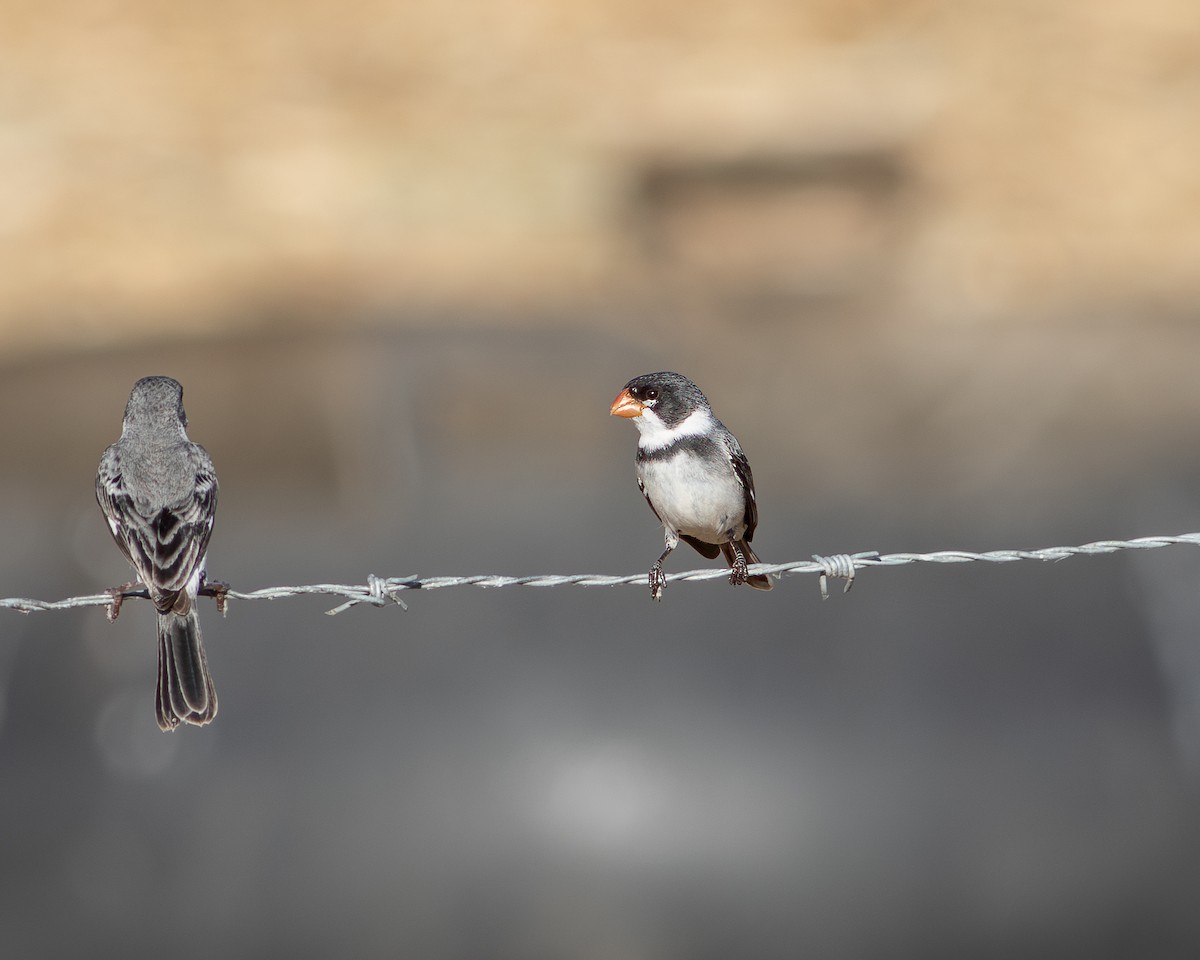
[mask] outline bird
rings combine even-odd
[[[750,545],[759,519],[752,471],[739,442],[715,415],[699,386],[682,374],[665,371],[638,376],[626,383],[611,405],[610,414],[631,419],[640,432],[636,460],[638,487],[664,527],[665,550],[649,571],[651,597],[660,601],[666,582],[662,564],[682,539],[710,560],[722,554],[731,569],[730,583],[769,591],[773,585],[768,575],[748,574],[747,565],[760,562]]]
[[[136,572],[137,582],[113,590],[109,619],[115,619],[125,590],[143,585],[157,611],[158,666],[156,712],[159,728],[168,733],[183,723],[201,725],[211,722],[217,713],[217,697],[206,659],[196,607],[198,594],[205,585],[207,549],[214,523],[218,484],[213,462],[204,448],[188,439],[181,383],[167,376],[149,376],[135,382],[125,409],[120,440],[104,449],[96,479],[96,498],[119,549]]]

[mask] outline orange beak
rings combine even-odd
[[[631,394],[628,389],[624,389],[617,395],[610,408],[610,414],[627,418],[633,418],[642,415],[644,405]]]

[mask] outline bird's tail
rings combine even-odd
[[[747,564],[753,564],[761,562],[749,544],[744,539],[720,544],[721,551],[727,563],[733,568],[736,562],[736,551],[740,551]],[[754,574],[748,576],[745,582],[750,586],[760,590],[769,590],[773,588],[772,580],[768,575]]]
[[[165,731],[172,731],[182,722],[201,725],[211,722],[217,713],[217,698],[207,664],[196,610],[193,605],[185,614],[159,613],[157,619],[158,645],[158,678],[156,700],[156,712],[160,728]]]

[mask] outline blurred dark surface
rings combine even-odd
[[[23,616],[0,611],[0,797],[4,955],[14,957],[128,956],[521,958],[936,957],[1192,957],[1200,944],[1197,803],[1200,554],[1171,548],[1045,564],[912,566],[863,573],[851,593],[820,601],[815,578],[788,577],[768,595],[715,582],[671,585],[659,606],[643,588],[455,589],[406,595],[410,610],[357,608],[330,619],[327,598],[232,604],[226,620],[206,605],[202,622],[221,709],[213,726],[161,735],[153,718],[154,648],[151,610],[131,601],[113,626],[99,609]],[[407,332],[361,325],[321,334],[171,341],[11,365],[0,379],[3,517],[0,595],[59,599],[122,582],[128,575],[92,500],[93,471],[138,376],[165,372],[183,381],[192,437],[210,449],[222,483],[209,571],[241,588],[419,574],[642,571],[660,552],[661,537],[633,482],[634,430],[607,415],[609,401],[629,376],[670,366],[694,376],[748,451],[758,482],[762,520],[755,547],[770,562],[835,552],[1034,547],[1198,529],[1195,324],[984,330],[907,325],[679,324],[670,315],[496,332],[465,323]],[[706,565],[680,549],[670,570]]]

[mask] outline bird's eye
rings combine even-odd
[[[653,401],[657,399],[659,395],[658,389],[653,387],[647,387],[643,389],[642,398],[645,401]]]

